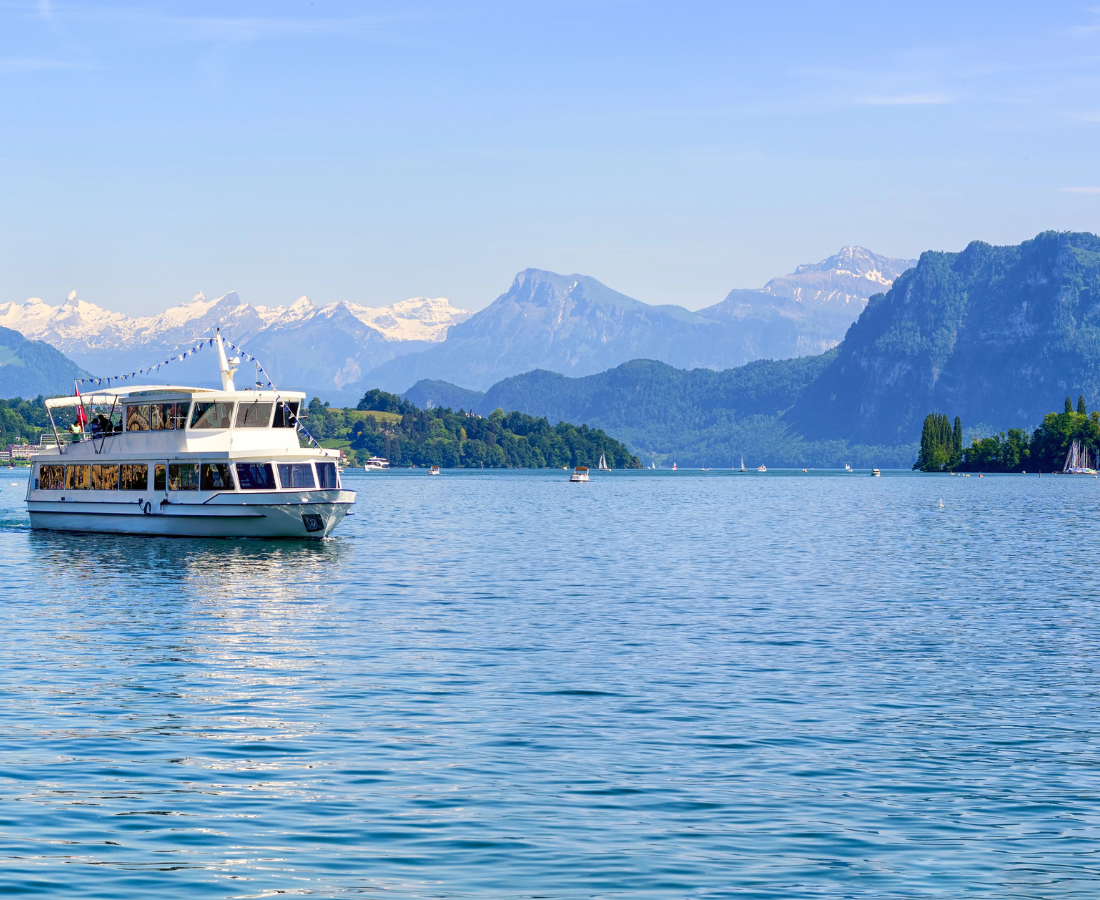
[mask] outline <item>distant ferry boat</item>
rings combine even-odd
[[[365,471],[377,470],[378,471],[388,469],[390,466],[389,462],[384,458],[378,457],[370,457],[366,462],[364,466]]]
[[[342,489],[337,463],[338,451],[300,448],[297,416],[305,395],[299,392],[237,391],[232,383],[237,359],[230,365],[219,333],[216,340],[223,390],[174,386],[137,386],[45,401],[56,442],[36,455],[26,497],[32,529],[176,536],[322,538],[331,533],[353,505],[356,493]],[[53,413],[64,410],[76,416],[68,443],[58,435]]]
[[[577,466],[574,470],[569,480],[572,483],[578,483],[589,482],[590,480],[588,467],[584,466]]]

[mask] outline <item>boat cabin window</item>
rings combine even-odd
[[[151,430],[172,430],[181,429],[185,426],[186,422],[189,403],[185,402],[178,403],[164,403],[151,405]]]
[[[240,402],[238,406],[235,427],[266,428],[270,421],[274,404],[270,402],[254,402],[250,403]]]
[[[295,421],[298,414],[299,406],[299,401],[280,401],[276,406],[275,416],[272,426],[274,428],[288,428],[295,427]]]
[[[72,465],[66,466],[66,473],[65,490],[82,490],[91,488],[91,465]]]
[[[139,490],[144,491],[148,489],[148,464],[122,464],[120,476],[120,490]]]
[[[234,404],[230,402],[194,402],[191,420],[191,429],[222,429],[229,428],[231,424]]]
[[[157,463],[154,467],[154,491],[165,491],[167,486],[166,469],[166,465]]]
[[[126,431],[148,431],[150,426],[150,405],[128,405],[126,408]]]
[[[117,490],[119,486],[119,466],[116,464],[97,464],[92,466],[92,476],[91,481],[93,490]]]
[[[315,485],[312,466],[308,463],[300,464],[278,464],[279,480],[283,488],[298,488],[313,489]]]
[[[236,468],[238,483],[241,490],[273,490],[277,489],[271,463],[237,463]]]
[[[39,472],[39,483],[40,489],[47,490],[63,490],[65,486],[65,467],[60,465],[41,465]]]
[[[331,462],[317,462],[316,466],[319,485],[320,489],[336,489],[338,486],[336,464]]]
[[[201,463],[200,489],[205,491],[224,490],[232,491],[234,488],[229,463]]]
[[[169,491],[190,490],[198,490],[199,484],[199,464],[168,464],[168,487]]]

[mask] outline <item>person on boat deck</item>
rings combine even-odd
[[[101,417],[97,416],[91,420],[89,427],[90,433],[93,439],[100,436],[102,432]]]
[[[83,433],[83,430],[78,416],[78,419],[72,423],[69,428],[72,442],[79,442]]]

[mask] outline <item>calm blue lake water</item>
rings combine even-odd
[[[651,473],[594,474],[591,485],[567,485],[563,471],[347,474],[345,484],[360,491],[356,513],[323,545],[31,534],[23,509],[24,476],[3,471],[0,501],[0,892],[91,897],[266,897],[271,895],[434,897],[1095,897],[1100,894],[1100,588],[1096,543],[1100,481],[1090,478]]]

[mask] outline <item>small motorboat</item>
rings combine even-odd
[[[757,468],[757,472],[761,473],[765,473],[767,470],[766,471],[766,466],[762,464]]]
[[[436,465],[432,465],[429,470],[429,475],[440,475],[440,467]]]
[[[569,481],[572,483],[586,483],[590,481],[588,466],[577,466],[570,477]]]
[[[871,475],[875,477],[880,477],[881,475],[881,471],[877,468],[873,468],[875,469],[872,469]]]

